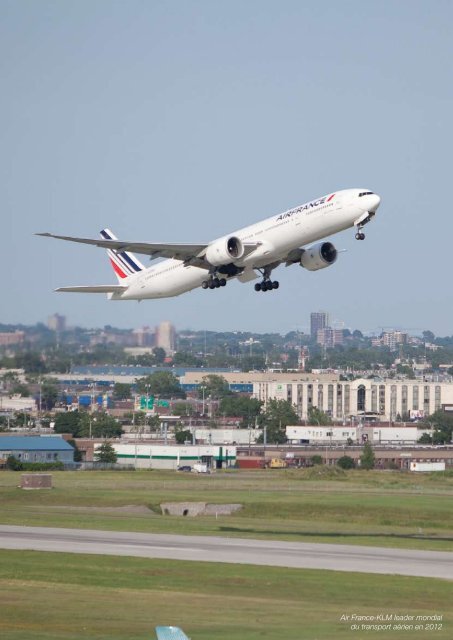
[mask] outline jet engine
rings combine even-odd
[[[300,259],[300,265],[310,271],[316,271],[327,267],[333,264],[337,260],[338,253],[334,245],[329,242],[323,242],[314,245],[305,250],[304,251]]]
[[[205,255],[207,261],[214,266],[219,266],[228,264],[237,260],[241,259],[244,254],[244,248],[240,239],[234,236],[230,236],[216,241],[208,246]]]

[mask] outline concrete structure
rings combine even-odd
[[[170,469],[175,470],[180,466],[192,466],[197,462],[206,463],[211,470],[220,469],[236,465],[236,447],[232,445],[225,446],[191,445],[158,445],[146,443],[127,443],[111,441],[117,455],[117,462],[131,464],[137,468],[148,469]],[[95,450],[101,445],[97,443]]]
[[[2,436],[0,439],[0,459],[6,460],[9,456],[13,456],[18,460],[22,462],[32,462],[49,463],[59,461],[65,464],[72,464],[74,461],[74,448],[60,436]]]
[[[322,378],[306,381],[302,380],[282,382],[278,381],[254,382],[252,395],[266,404],[270,398],[288,400],[294,405],[299,416],[306,421],[310,407],[316,407],[330,415],[334,420],[347,422],[351,417],[374,416],[381,421],[394,421],[398,415],[404,419],[414,412],[420,417],[428,416],[445,405],[453,404],[453,382],[422,382],[418,380],[372,379],[359,379],[351,381],[341,381],[336,377],[327,375]]]
[[[52,474],[34,473],[30,473],[26,474],[21,474],[21,488],[27,490],[52,489]]]

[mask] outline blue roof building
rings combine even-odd
[[[23,462],[41,462],[48,463],[56,461],[60,461],[64,463],[74,463],[74,448],[62,438],[57,436],[0,436],[0,458],[5,459],[12,456]]]

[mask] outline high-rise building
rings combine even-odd
[[[318,330],[323,329],[329,326],[329,317],[327,312],[321,311],[316,312],[312,312],[310,316],[310,331],[311,337],[315,339],[317,338]]]
[[[326,348],[333,348],[338,345],[342,345],[344,341],[344,337],[343,330],[339,329],[333,329],[327,326],[326,328],[318,330],[317,335],[317,343],[322,346]]]
[[[54,331],[59,332],[65,331],[66,327],[66,317],[56,313],[48,317],[47,325],[49,329]]]
[[[168,321],[162,321],[156,329],[156,333],[155,346],[164,349],[167,355],[171,355],[175,352],[176,340],[176,332],[174,326]]]

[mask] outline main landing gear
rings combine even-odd
[[[279,288],[279,282],[277,281],[272,281],[268,279],[264,279],[261,283],[256,283],[254,286],[255,291],[268,291]]]
[[[213,289],[226,286],[227,282],[225,278],[221,278],[210,276],[209,279],[203,281],[201,285],[203,289]]]

